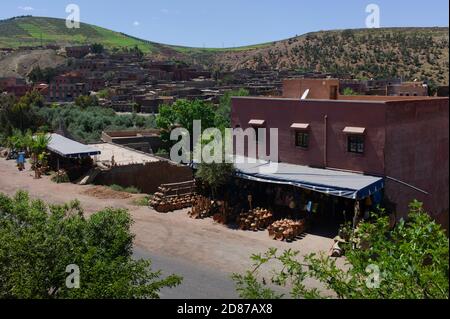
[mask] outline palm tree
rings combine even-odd
[[[35,171],[35,178],[37,179],[41,177],[41,169],[44,165],[46,161],[46,156],[45,152],[50,141],[51,136],[43,133],[40,133],[33,136],[28,134],[27,133],[28,139],[27,137],[28,143],[28,148],[31,154],[33,163],[33,167]]]

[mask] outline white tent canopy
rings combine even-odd
[[[57,154],[63,157],[70,158],[79,158],[97,155],[101,153],[98,149],[92,147],[75,141],[64,137],[58,134],[51,134],[50,137],[51,137],[47,148],[48,150]]]

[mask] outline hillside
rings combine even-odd
[[[28,17],[18,17],[0,21],[0,47],[7,47],[16,48],[20,46],[38,46],[42,43],[43,45],[54,44],[63,46],[68,45],[76,45],[90,43],[100,43],[109,48],[116,47],[132,47],[136,45],[145,52],[150,52],[155,49],[151,42],[138,39],[113,31],[96,26],[82,23],[79,29],[71,29],[67,28],[63,19],[38,17],[26,16]]]
[[[48,68],[54,68],[66,64],[66,59],[58,54],[53,50],[32,50],[28,51],[18,51],[8,55],[4,58],[0,58],[0,77],[10,77],[8,76],[17,77],[15,76],[24,77],[34,68],[38,66],[43,69]]]
[[[282,69],[328,72],[343,74],[350,74],[358,78],[381,78],[401,76],[407,80],[419,79],[431,81],[436,84],[447,85],[449,81],[449,28],[393,28],[326,31],[316,32],[285,40],[245,47],[222,49],[203,49],[166,45],[140,39],[92,25],[82,24],[80,29],[67,29],[63,19],[35,17],[22,17],[0,21],[0,47],[38,46],[44,44],[72,45],[92,43],[100,43],[108,48],[137,46],[155,59],[175,59],[212,69],[231,71],[244,68],[255,69]]]
[[[252,50],[228,52],[221,52],[210,58],[209,63],[217,68],[232,70],[243,68],[258,69],[290,69],[350,74],[360,78],[381,78],[401,76],[408,80],[419,79],[429,80],[444,85],[448,84],[449,68],[449,28],[390,28],[388,29],[369,29],[317,32],[286,40],[276,42],[269,46]]]

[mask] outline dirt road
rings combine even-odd
[[[107,207],[123,208],[128,210],[135,222],[131,230],[136,234],[135,246],[139,256],[157,256],[161,260],[178,260],[200,269],[207,269],[220,276],[219,281],[235,272],[242,272],[251,266],[250,256],[255,253],[265,252],[269,248],[274,247],[282,250],[290,248],[299,251],[303,254],[321,251],[328,251],[332,245],[331,239],[308,234],[302,239],[291,243],[279,242],[271,240],[266,232],[249,232],[234,230],[222,225],[215,224],[212,219],[198,220],[189,219],[185,210],[166,214],[160,214],[147,207],[132,206],[131,199],[112,199],[102,200],[86,195],[86,191],[95,186],[84,186],[69,184],[55,184],[47,177],[37,180],[33,179],[33,174],[29,171],[19,172],[15,167],[15,162],[0,159],[0,192],[12,195],[19,189],[28,191],[32,197],[38,198],[51,203],[64,203],[77,198],[80,202],[88,215]],[[231,291],[224,292],[223,297],[229,296]],[[158,267],[163,267],[165,263],[157,264]],[[183,266],[179,265],[173,269],[178,269]],[[200,292],[202,287],[197,287]]]

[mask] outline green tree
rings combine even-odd
[[[156,127],[154,116],[145,116],[121,115],[116,114],[112,109],[100,107],[91,107],[83,108],[72,105],[61,105],[60,107],[54,108],[47,107],[39,109],[37,114],[42,120],[49,130],[57,130],[63,124],[71,135],[77,140],[87,143],[100,142],[101,132],[105,130],[125,130],[133,128],[136,126],[143,129],[148,129]],[[40,128],[44,128],[41,124]]]
[[[130,231],[132,220],[129,214],[124,210],[111,208],[98,212],[87,218],[84,214],[78,201],[63,205],[48,205],[39,200],[31,200],[26,192],[18,192],[13,198],[0,194],[0,274],[0,298],[49,299],[75,299],[112,298],[129,299],[159,298],[158,292],[165,287],[174,287],[181,283],[181,278],[174,275],[162,278],[160,271],[152,271],[150,261],[134,260],[132,254],[133,236]],[[71,289],[66,286],[66,280],[69,275],[66,271],[68,265],[78,265],[80,272],[80,289]]]
[[[13,135],[8,136],[6,140],[6,146],[12,150],[20,151],[24,151],[27,150],[28,140],[27,136],[24,134],[19,130],[13,130],[15,131],[11,134]]]
[[[42,69],[38,66],[34,68],[33,68],[31,72],[27,75],[29,81],[34,82],[32,83],[41,82],[50,83],[55,76],[57,75],[57,71],[55,69],[51,68],[46,68]]]
[[[47,158],[46,150],[51,138],[50,135],[43,133],[39,133],[33,136],[29,131],[26,136],[26,141],[27,147],[31,155],[32,161],[32,165],[35,172],[35,178],[37,179],[41,177],[41,169],[46,167],[46,156]]]
[[[136,103],[132,103],[132,112],[135,113],[141,113],[141,109],[142,109],[140,104]]]
[[[245,89],[238,89],[240,90],[228,91],[220,98],[220,102],[217,111],[216,110],[215,123],[216,127],[221,129],[226,128],[231,128],[231,101],[232,97],[249,96],[249,91]]]
[[[103,45],[98,43],[95,43],[91,45],[91,52],[95,54],[102,54],[104,51],[104,47]]]
[[[194,120],[201,120],[202,129],[211,128],[215,126],[215,113],[212,105],[203,101],[198,100],[190,101],[181,99],[176,101],[173,105],[164,105],[160,107],[159,115],[156,120],[157,127],[163,130],[161,136],[164,142],[165,141],[167,145],[170,145],[170,131],[176,126],[180,126],[188,130],[191,136],[192,146],[195,142],[193,140],[193,124]]]
[[[407,220],[402,220],[391,230],[388,217],[380,217],[371,222],[363,222],[343,246],[348,264],[346,270],[337,266],[335,259],[323,254],[312,254],[305,256],[302,261],[298,257],[299,252],[288,250],[281,254],[275,249],[269,250],[266,254],[252,255],[255,268],[243,274],[233,274],[240,296],[244,298],[278,298],[282,297],[267,286],[264,280],[260,280],[258,271],[262,265],[272,262],[278,263],[282,266],[277,268],[271,282],[277,285],[291,287],[289,295],[293,298],[323,298],[328,297],[366,299],[426,299],[435,298],[449,299],[449,241],[443,229],[424,212],[421,203],[414,201],[410,206],[410,212]],[[313,278],[322,284],[333,295],[326,295],[316,288],[310,289],[304,285],[307,278]],[[379,269],[379,281],[376,273]]]
[[[196,173],[196,177],[207,185],[211,189],[212,197],[215,198],[218,189],[226,185],[231,179],[234,174],[235,170],[234,165],[230,163],[200,163],[198,169]]]
[[[36,91],[31,91],[18,100],[13,97],[5,96],[0,96],[0,132],[7,136],[11,135],[15,129],[25,132],[29,129],[34,129],[40,124],[40,120],[35,110],[44,106],[45,105],[44,97]]]
[[[114,80],[115,78],[115,72],[111,71],[108,71],[103,74],[103,79],[108,82],[110,82]]]
[[[38,91],[34,90],[30,92],[29,92],[19,99],[18,103],[24,105],[28,107],[44,107],[45,103],[45,99]]]
[[[200,145],[202,148],[208,145],[211,146],[216,146],[211,148],[210,154],[212,158],[216,158],[216,162],[208,163],[203,159],[199,165],[195,177],[201,181],[210,188],[213,199],[216,198],[217,191],[229,183],[234,175],[235,171],[234,164],[226,162],[227,157],[225,145],[224,143],[220,144],[215,140],[212,137],[208,139],[203,136],[202,135],[201,144],[200,141],[194,151],[198,155],[195,157],[199,158],[200,154],[199,153],[200,151],[204,152],[204,149],[199,149]],[[222,150],[220,154],[215,154],[213,153],[218,150]],[[225,140],[223,132],[222,134],[222,141]]]
[[[110,99],[113,95],[113,91],[111,89],[107,88],[100,90],[97,95],[99,98],[106,99]]]
[[[81,108],[85,108],[93,106],[98,106],[98,99],[96,96],[90,95],[80,95],[82,96],[78,96],[75,100],[75,105],[81,107]]]

